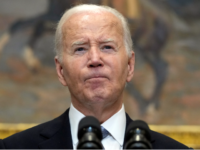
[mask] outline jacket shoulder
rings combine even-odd
[[[0,139],[0,146],[10,149],[38,149],[38,144],[42,142],[55,134],[56,134],[63,125],[63,123],[68,112],[68,109],[65,113],[60,116],[59,117],[47,122],[41,124],[31,128],[15,134],[8,137],[2,140],[2,142]]]
[[[5,147],[2,140],[0,138],[0,149],[5,149]]]
[[[175,140],[160,133],[150,130],[151,140],[152,148],[155,149],[188,149],[190,148],[185,145]],[[126,129],[128,125],[133,121],[128,115],[127,113],[126,116],[126,120],[127,118],[126,127]]]
[[[188,149],[190,148],[185,145],[169,137],[157,132],[153,131],[151,131],[151,132],[152,144],[153,149]]]
[[[33,148],[37,149],[37,143],[38,143],[42,142],[45,138],[41,136],[40,137],[40,133],[51,121],[36,126],[31,128],[18,133],[12,135],[2,140],[2,142],[5,147],[5,148],[14,149],[19,148],[21,149],[29,147],[29,148]]]

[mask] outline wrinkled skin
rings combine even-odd
[[[122,97],[126,82],[130,81],[133,75],[134,69],[134,54],[132,51],[131,57],[128,57],[124,44],[122,26],[120,21],[113,14],[106,12],[80,12],[72,15],[65,23],[62,28],[63,36],[63,43],[62,62],[58,60],[57,56],[55,57],[56,69],[60,81],[64,86],[68,86],[71,96],[71,100],[75,108],[77,109],[85,115],[92,115],[99,119],[100,122],[104,122],[121,108],[123,101]]]

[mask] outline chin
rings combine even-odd
[[[104,95],[101,94],[101,93],[89,91],[90,92],[85,92],[84,95],[86,101],[92,101],[90,102],[96,101],[100,101],[104,100]]]
[[[106,102],[106,103],[112,100],[113,99],[111,95],[105,92],[106,93],[95,93],[94,95],[94,92],[91,96],[90,94],[90,97],[88,98],[91,102],[98,103]]]
[[[90,101],[95,102],[104,102],[106,99],[107,98],[101,95],[94,95],[88,99],[90,99]]]
[[[114,98],[114,96],[112,90],[108,89],[110,88],[105,88],[105,86],[101,87],[99,87],[95,89],[88,88],[84,90],[84,97],[88,100],[94,102],[99,102],[108,101]]]

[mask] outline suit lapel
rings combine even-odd
[[[40,135],[44,138],[47,139],[40,143],[38,147],[42,149],[73,149],[72,142],[71,132],[69,120],[69,108],[66,112],[59,117],[53,120],[45,129],[41,131]],[[133,121],[128,115],[127,113],[126,116],[126,127],[125,134],[129,124]],[[154,136],[152,135],[152,131],[150,131],[151,137],[151,143],[155,142]],[[123,147],[124,149],[125,144],[126,143],[124,142]],[[125,141],[125,137],[124,136],[124,141]]]
[[[46,138],[46,140],[40,143],[38,147],[42,149],[73,149],[72,142],[71,132],[69,120],[69,108],[64,114],[57,118],[52,121],[40,134],[43,138]]]
[[[126,133],[128,125],[133,121],[126,112],[126,126],[125,133]],[[125,147],[125,137],[124,135],[124,139],[123,150]]]

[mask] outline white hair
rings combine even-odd
[[[62,61],[63,42],[63,37],[62,28],[64,24],[70,16],[71,16],[76,13],[85,12],[94,12],[100,11],[100,12],[104,11],[105,12],[109,12],[116,16],[120,21],[121,21],[124,35],[124,40],[125,48],[129,57],[131,56],[131,51],[134,49],[132,48],[133,46],[130,31],[128,25],[128,23],[124,16],[116,10],[110,7],[106,6],[100,6],[92,4],[80,4],[82,5],[78,5],[74,7],[73,7],[65,12],[59,22],[57,26],[55,37],[55,50],[59,60]]]

